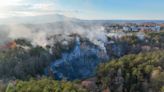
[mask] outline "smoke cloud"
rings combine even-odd
[[[59,34],[63,35],[62,37],[66,39],[66,41],[68,37],[66,36],[73,34],[77,34],[81,36],[82,37],[89,39],[90,41],[104,50],[105,50],[104,42],[108,41],[107,40],[105,31],[103,27],[104,26],[99,25],[95,25],[91,24],[88,23],[87,25],[81,24],[76,23],[68,21],[64,21],[66,22],[57,23],[41,24],[30,25],[16,24],[8,25],[8,28],[9,30],[5,32],[1,32],[0,38],[5,40],[1,42],[0,43],[4,43],[8,39],[13,39],[11,40],[22,38],[29,40],[34,46],[38,45],[44,47],[47,45],[51,45],[53,42],[53,40],[48,40],[49,37]],[[5,33],[5,37],[4,35]]]
[[[0,45],[2,45],[11,40],[11,39],[8,38],[8,32],[3,30],[0,30]]]

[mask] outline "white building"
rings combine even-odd
[[[124,36],[125,36],[127,35],[123,32],[111,32],[113,33],[108,33],[107,36],[109,37],[120,38]]]
[[[155,27],[157,32],[160,32],[161,27],[159,26],[157,26]]]
[[[131,29],[131,28],[126,26],[124,28],[123,26],[123,31],[127,32],[132,30]]]
[[[131,31],[135,32],[139,31],[139,28],[134,26],[132,26],[131,29]]]

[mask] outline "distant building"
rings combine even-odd
[[[122,25],[108,26],[106,27],[106,31],[109,33],[126,32],[140,32],[138,31],[146,32],[150,32],[151,31],[160,32],[161,28],[161,26],[159,26],[156,24],[149,24],[139,25],[135,24],[137,25],[133,24],[125,24],[127,25]]]
[[[140,30],[145,31],[151,31],[160,32],[161,28],[160,26],[150,26],[146,27],[140,27]]]
[[[125,26],[124,26],[123,29],[123,31],[127,32],[132,30],[130,29],[132,28]]]
[[[145,36],[145,33],[141,32],[139,32],[135,35],[141,40],[144,40]]]
[[[139,31],[139,28],[134,26],[132,26],[131,29],[131,31],[135,32]]]
[[[123,31],[128,32],[130,31],[135,32],[139,31],[139,28],[134,26],[128,27],[129,26],[125,26],[124,28],[123,26]]]
[[[155,27],[157,32],[160,32],[161,27],[159,26],[157,26]]]
[[[120,38],[124,36],[125,36],[127,35],[123,32],[114,32],[112,33],[108,33],[107,36],[113,38],[113,37],[116,38]]]

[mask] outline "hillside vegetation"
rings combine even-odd
[[[139,53],[141,54],[133,55],[135,54],[125,56],[119,59],[113,60],[108,63],[100,65],[100,66],[98,69],[98,80],[100,84],[103,88],[108,88],[112,91],[110,92],[164,92],[164,51],[154,51],[156,52]]]
[[[70,51],[63,49],[58,43],[54,48],[56,54],[50,53],[48,47],[44,48],[37,46],[32,46],[31,43],[25,40],[21,39],[16,40],[17,47],[4,50],[0,51],[0,92],[164,92],[164,36],[164,32],[156,33],[157,32],[145,33],[146,35],[144,39],[140,39],[136,36],[126,36],[120,39],[111,38],[108,40],[114,42],[106,45],[108,57],[109,55],[110,59],[105,62],[98,63],[98,67],[94,65],[96,57],[92,57],[92,62],[88,62],[86,58],[79,57],[75,59],[75,63],[63,63],[64,68],[56,66],[58,70],[62,69],[70,76],[78,76],[78,73],[74,72],[70,73],[69,69],[72,71],[74,64],[78,63],[79,66],[76,66],[75,70],[79,69],[85,69],[84,74],[88,69],[83,65],[87,65],[91,68],[90,65],[97,68],[97,72],[92,76],[88,78],[76,80],[67,80],[67,78],[59,80],[56,80],[54,73],[57,71],[53,71],[49,68],[56,60],[60,61],[62,52],[67,52],[69,56],[73,48],[74,43],[72,43]],[[84,59],[87,61],[84,64],[79,62]],[[48,69],[48,72],[44,71]],[[67,71],[63,69],[67,69]]]

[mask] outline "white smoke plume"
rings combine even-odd
[[[19,25],[13,24],[8,26],[9,28],[9,30],[7,34],[6,33],[7,37],[4,39],[8,38],[9,39],[16,39],[23,38],[27,39],[32,42],[32,43],[34,46],[38,45],[44,47],[53,43],[52,41],[48,40],[48,37],[59,34],[62,34],[63,36],[63,38],[67,39],[67,36],[73,34],[77,34],[81,36],[82,37],[87,38],[96,45],[105,50],[104,42],[108,41],[107,40],[105,31],[103,27],[103,26],[98,25],[88,24],[89,25],[85,27],[80,24],[74,23],[75,22],[64,21],[66,22],[58,23],[44,24],[36,25],[32,25],[32,27],[26,26],[28,25],[18,24]],[[1,38],[5,38],[4,37],[0,35]]]
[[[9,32],[8,37],[12,39],[14,39],[23,38],[32,40],[33,39],[33,35],[34,35],[32,31],[32,30],[29,29],[22,25],[11,24],[10,26],[9,24]]]
[[[0,45],[4,45],[6,43],[12,39],[9,39],[8,36],[8,32],[1,29],[0,32]]]

